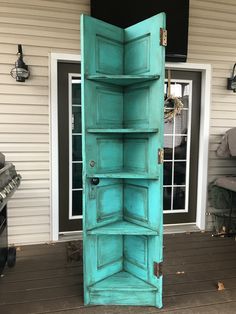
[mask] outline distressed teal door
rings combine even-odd
[[[87,16],[82,16],[81,26],[82,70],[82,104],[83,126],[83,167],[84,185],[83,212],[84,222],[83,229],[84,251],[84,304],[113,304],[162,306],[162,276],[160,270],[162,259],[162,163],[163,131],[164,49],[161,36],[165,27],[165,15],[162,13],[126,29],[122,29]]]

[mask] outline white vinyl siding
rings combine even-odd
[[[212,64],[212,93],[210,123],[209,161],[208,182],[212,181],[217,177],[225,175],[236,174],[236,160],[223,159],[216,156],[216,150],[221,140],[224,133],[231,127],[236,127],[236,94],[226,89],[227,82],[227,78],[231,76],[233,66],[236,61],[236,0],[190,0],[189,40],[188,53],[188,62],[195,62]],[[208,228],[211,228],[211,219],[208,219]]]
[[[49,80],[49,56],[51,52],[80,54],[80,13],[90,13],[89,0],[20,0],[0,0],[0,126],[0,151],[6,155],[6,160],[14,163],[18,172],[22,175],[23,179],[20,187],[8,204],[9,228],[9,243],[20,244],[46,242],[50,241],[50,185],[50,151]],[[25,63],[29,65],[32,77],[24,83],[17,83],[9,74],[17,58],[17,44],[22,44]]]

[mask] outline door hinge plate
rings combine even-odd
[[[159,164],[163,164],[164,160],[164,152],[163,148],[159,148],[161,149],[158,149],[158,162]]]
[[[158,278],[163,275],[162,268],[163,264],[161,261],[160,263],[154,262],[153,267],[154,265],[154,275]]]
[[[160,44],[161,46],[165,46],[166,48],[167,44],[167,30],[162,28],[160,28]]]

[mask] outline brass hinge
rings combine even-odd
[[[164,158],[164,151],[161,147],[159,150],[158,148],[158,162],[159,164],[163,164]]]
[[[163,46],[167,46],[167,31],[166,29],[160,28],[160,45]]]
[[[154,262],[154,275],[158,278],[163,275],[162,269],[163,265],[163,264],[161,261],[160,263]]]

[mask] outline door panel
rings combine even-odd
[[[153,272],[154,262],[162,262],[162,164],[158,162],[158,150],[163,147],[164,49],[160,44],[160,28],[165,27],[165,15],[160,14],[125,30],[116,27],[89,17],[83,16],[81,24],[83,61],[82,65],[83,135],[83,148],[84,198],[83,208],[84,218],[84,295],[86,304],[125,304],[142,305],[147,304],[161,307],[162,276],[157,277]]]
[[[148,173],[149,171],[148,154],[148,138],[125,138],[123,142],[124,144],[124,150],[123,154],[124,164],[124,169],[127,171],[144,173]]]
[[[90,74],[90,75],[98,73],[105,74],[123,74],[123,44],[124,34],[122,29],[107,23],[94,19],[89,19],[84,18],[82,25],[82,33],[87,35],[86,36],[89,40],[89,44],[83,47],[84,51],[84,57],[90,62],[86,62],[84,70],[85,71],[85,75]]]
[[[111,135],[104,134],[102,135],[90,136],[87,140],[87,169],[88,175],[92,175],[109,172],[117,172],[122,171],[123,167],[123,143],[121,135]]]
[[[86,249],[87,249],[87,253],[91,258],[87,260],[85,266],[89,272],[88,280],[87,282],[88,286],[93,284],[122,270],[123,266],[123,236],[102,235],[97,236],[88,236],[87,240],[89,244]]]
[[[90,115],[85,117],[86,121],[87,128],[122,128],[123,118],[123,88],[117,86],[111,85],[107,86],[101,83],[95,83],[88,81],[85,87],[86,89],[85,94],[87,106],[90,108]]]
[[[150,84],[145,83],[140,86],[139,84],[138,88],[133,86],[126,88],[124,95],[124,121],[125,127],[129,128],[134,127],[140,128],[144,128],[149,126],[149,108],[151,104],[150,103],[150,95],[151,91]]]
[[[100,179],[98,185],[94,185],[90,183],[91,179],[86,179],[89,187],[87,203],[89,203],[89,211],[87,211],[85,220],[86,226],[86,230],[88,230],[114,222],[122,219],[123,213],[123,189],[122,180],[106,179]]]
[[[160,62],[163,56],[163,49],[160,49],[160,27],[164,28],[163,21],[163,14],[158,14],[149,19],[143,21],[125,29],[124,38],[125,42],[124,57],[124,74],[153,74],[160,73],[160,69],[162,66]]]
[[[156,180],[129,180],[125,179],[124,182],[124,216],[125,220],[130,221],[136,224],[155,230],[159,233],[161,233],[162,227],[161,228],[162,218],[162,213],[158,210],[152,210],[154,209],[158,209],[160,202],[162,202],[162,196],[159,192],[161,183]],[[153,195],[157,196],[154,199]]]
[[[148,237],[144,236],[125,236],[124,239],[124,268],[127,272],[128,271],[139,278],[143,280],[148,281],[148,247]]]

